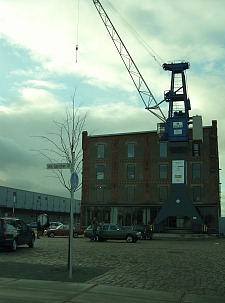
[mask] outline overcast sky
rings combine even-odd
[[[66,107],[71,107],[71,97],[76,87],[76,105],[80,107],[80,114],[88,113],[85,130],[93,134],[101,134],[155,130],[159,120],[145,109],[141,100],[94,5],[92,0],[0,0],[0,143],[0,185],[56,195],[68,196],[67,191],[54,179],[49,177],[50,172],[46,170],[46,159],[35,156],[30,150],[43,148],[43,142],[32,136],[45,135],[54,130],[53,120],[60,121],[64,120]],[[111,0],[116,10],[112,10],[108,0],[101,0],[103,5],[157,101],[162,101],[165,90],[170,88],[170,74],[162,69],[160,63],[178,60],[190,61],[190,68],[187,72],[188,93],[192,108],[191,115],[202,115],[204,126],[211,125],[213,119],[218,121],[219,150],[222,188],[225,181],[225,134],[224,130],[225,100],[224,94],[225,88],[224,74],[225,64],[225,25],[224,18],[225,0],[159,0],[155,1]],[[135,31],[135,35],[125,24],[129,23]],[[137,40],[137,34],[142,38],[145,44]],[[221,202],[225,203],[223,192]],[[150,50],[154,50],[154,58]],[[225,216],[225,205],[223,211]]]

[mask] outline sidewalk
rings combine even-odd
[[[15,279],[5,278],[0,278],[0,302],[5,303],[83,303],[113,303],[117,302],[126,303],[225,303],[225,297],[204,296],[202,295],[188,294],[180,292],[172,292],[145,290],[131,288],[115,287],[92,284],[65,282],[44,281],[36,280]]]

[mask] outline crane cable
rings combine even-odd
[[[143,47],[150,55],[156,62],[158,64],[159,64],[161,67],[164,62],[164,60],[150,47],[147,43],[136,31],[128,22],[119,12],[110,2],[109,0],[105,0],[109,9],[110,9],[119,20],[127,29],[133,36]]]
[[[77,41],[76,46],[76,64],[77,62],[78,48],[79,33],[79,20],[80,6],[80,0],[78,0],[77,11],[77,39],[76,43]]]

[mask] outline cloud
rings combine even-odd
[[[35,166],[35,164],[31,156],[27,151],[22,149],[20,145],[19,145],[12,139],[1,137],[0,138],[0,144],[1,148],[0,150],[1,166],[1,170],[3,169],[7,169],[15,165],[20,165],[25,166],[30,165]]]
[[[2,143],[5,148],[5,168],[0,174],[0,179],[7,183],[20,185],[27,189],[35,188],[53,193],[59,190],[54,179],[45,177],[50,174],[45,169],[45,162],[36,159],[39,170],[33,171],[32,160],[29,156],[29,150],[37,148],[39,143],[30,136],[37,134],[45,134],[53,130],[52,120],[62,121],[65,116],[65,108],[71,106],[71,96],[74,91],[74,87],[78,87],[76,98],[76,105],[81,105],[81,112],[89,112],[86,125],[89,133],[99,134],[136,131],[155,130],[158,120],[146,110],[118,53],[92,1],[56,0],[40,1],[20,0],[0,0],[0,55],[2,59],[2,71],[0,77],[2,85],[0,96],[0,124]],[[143,1],[117,0],[111,1],[116,10],[111,7],[108,1],[102,0],[102,3],[155,98],[159,103],[164,97],[164,92],[170,88],[170,73],[164,71],[154,58],[155,54],[161,63],[169,61],[180,60],[190,61],[190,68],[187,72],[188,91],[192,107],[191,115],[203,115],[204,125],[210,125],[213,119],[218,120],[218,127],[221,169],[225,164],[223,153],[225,147],[224,126],[224,62],[225,50],[224,33],[224,19],[225,1],[197,0],[194,5],[188,0],[173,0]],[[225,172],[221,170],[221,182],[225,181]],[[168,104],[163,104],[166,116]],[[25,158],[29,163],[28,167],[24,164]],[[17,169],[17,176],[13,174],[13,169]],[[13,155],[11,148],[18,152]],[[143,40],[138,40],[138,34]],[[13,161],[7,161],[13,157]]]

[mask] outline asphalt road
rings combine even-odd
[[[89,283],[154,290],[175,291],[187,292],[195,294],[203,294],[210,295],[225,296],[225,238],[216,238],[189,240],[140,240],[136,243],[127,243],[123,241],[91,242],[87,238],[80,237],[73,240],[73,282]],[[12,278],[61,281],[70,281],[67,268],[68,246],[68,238],[53,238],[41,237],[41,239],[36,239],[35,248],[31,249],[25,246],[19,247],[15,253],[9,252],[5,249],[0,249],[0,277],[8,277]]]

